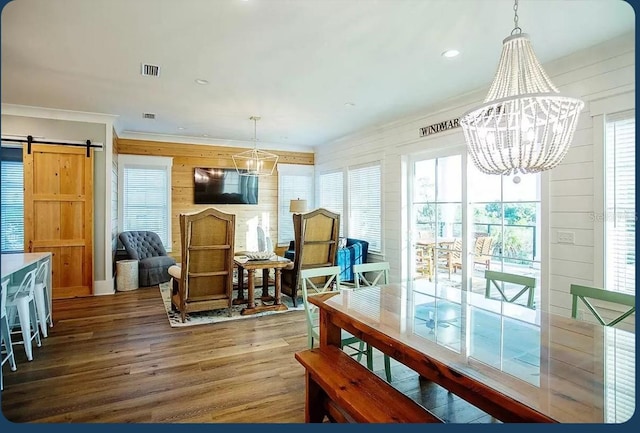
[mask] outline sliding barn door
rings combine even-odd
[[[32,153],[28,155],[26,145],[23,152],[24,169],[24,217],[25,251],[30,252],[52,251],[52,298],[65,298],[92,295],[93,269],[93,150],[88,158],[85,149],[58,145],[32,145]]]

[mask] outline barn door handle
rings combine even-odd
[[[29,242],[28,252],[31,253],[32,251],[33,246],[33,242],[31,239]]]

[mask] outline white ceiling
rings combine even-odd
[[[54,0],[14,0],[3,8],[1,27],[1,101],[6,103],[119,115],[116,128],[120,134],[147,133],[225,140],[250,140],[254,135],[252,115],[263,116],[257,125],[258,142],[290,146],[318,146],[337,138],[423,111],[444,99],[487,86],[494,76],[503,40],[513,29],[513,2],[509,0]],[[636,29],[633,8],[623,0],[519,0],[519,25],[531,38],[536,54],[543,63]],[[141,76],[141,63],[157,64],[161,67],[159,78]],[[451,60],[440,55],[449,48],[460,49],[461,55]],[[145,112],[157,114],[155,120],[142,119]],[[195,84],[195,79],[207,79],[208,85]]]

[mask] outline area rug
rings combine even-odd
[[[170,282],[159,284],[160,292],[171,327],[180,327],[209,324],[229,321],[233,320],[248,319],[269,315],[287,313],[287,312],[305,310],[301,300],[295,308],[289,297],[285,295],[281,297],[281,302],[288,307],[288,310],[282,311],[268,311],[244,316],[240,314],[241,310],[247,305],[234,305],[232,308],[232,314],[228,317],[228,309],[222,309],[190,313],[187,314],[183,324],[180,313],[171,309],[170,290]],[[262,287],[256,289],[256,293],[262,293]],[[261,301],[256,299],[256,304],[260,305]]]

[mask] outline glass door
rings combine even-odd
[[[415,160],[412,165],[411,225],[412,229],[410,272],[413,281],[414,329],[418,334],[435,341],[456,351],[461,351],[461,326],[463,322],[461,313],[462,273],[462,236],[463,158],[461,153],[447,156]]]

